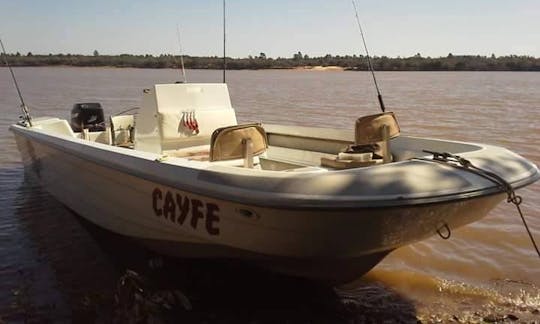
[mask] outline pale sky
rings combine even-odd
[[[56,53],[91,54],[96,49],[102,54],[144,54],[179,53],[176,25],[180,25],[182,42],[185,54],[202,56],[213,55],[222,56],[222,0],[216,0],[157,0],[153,1],[127,0],[96,0],[92,1],[64,0],[0,0],[0,34],[8,52],[43,54]],[[371,55],[408,57],[420,52],[422,56],[471,55],[528,55],[540,57],[540,0],[454,0],[450,1],[428,0],[356,0]],[[353,6],[350,0],[329,1],[315,0],[283,1],[227,0],[227,38],[228,56],[244,57],[262,52],[271,57],[290,57],[298,51],[311,56],[330,54],[363,54],[360,35],[355,22]]]

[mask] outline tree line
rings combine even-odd
[[[419,53],[410,57],[396,57],[378,56],[372,57],[372,63],[375,70],[384,71],[540,71],[540,57],[511,55],[506,56],[454,55],[450,53],[444,57],[424,57]],[[30,52],[25,55],[17,54],[8,54],[8,61],[14,66],[60,66],[101,67],[107,66],[116,67],[149,68],[178,68],[180,64],[180,57],[175,55],[163,54],[156,56],[148,54],[144,55],[121,54],[117,55],[100,55],[96,49],[93,55],[63,54],[34,55]],[[345,70],[362,71],[368,70],[368,63],[365,56],[359,55],[330,55],[312,57],[298,52],[289,57],[283,57],[271,58],[262,53],[244,58],[227,58],[227,69],[285,69],[320,66],[336,66],[344,68]],[[183,58],[185,67],[189,69],[222,69],[223,59],[217,56],[206,57],[185,55]]]

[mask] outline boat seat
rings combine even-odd
[[[325,157],[321,158],[321,165],[327,167],[337,169],[343,169],[370,166],[382,163],[388,163],[392,161],[392,157],[389,140],[400,135],[400,129],[395,116],[393,112],[387,112],[383,113],[371,115],[358,118],[355,124],[355,141],[353,145],[349,145],[343,152],[333,158],[329,158]],[[365,153],[370,154],[367,160],[365,158]],[[341,158],[341,156],[347,156],[347,158]]]
[[[365,116],[358,118],[355,124],[355,144],[347,148],[347,153],[362,153],[371,152],[375,156],[382,158],[382,163],[387,163],[392,161],[392,156],[390,150],[390,145],[389,140],[400,135],[400,129],[396,118],[393,112],[387,112],[383,113]]]
[[[254,158],[263,154],[267,151],[268,145],[268,141],[266,133],[263,127],[257,123],[247,124],[222,127],[215,130],[212,135],[211,139],[209,159],[212,162],[234,160],[242,159],[244,167],[253,168],[255,164]]]
[[[265,153],[268,147],[266,133],[260,124],[245,124],[222,127],[215,130],[212,136],[210,145],[198,145],[172,150],[163,151],[167,156],[183,158],[198,161],[209,161],[220,165],[241,166],[252,168],[260,163],[259,156]]]
[[[129,146],[133,144],[134,117],[133,115],[122,115],[118,116],[110,116],[109,122],[110,122],[111,135],[111,139],[112,145],[119,146]]]
[[[400,135],[400,129],[396,118],[393,112],[387,112],[383,113],[365,116],[358,118],[355,124],[355,145],[370,144],[391,139]],[[388,134],[385,134],[384,128],[388,128]]]

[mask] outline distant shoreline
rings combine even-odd
[[[540,58],[512,55],[499,57],[474,55],[461,56],[449,54],[448,56],[435,58],[425,57],[419,54],[407,58],[373,57],[372,62],[374,69],[378,71],[540,71]],[[34,55],[30,53],[24,55],[18,54],[7,54],[8,60],[12,66],[57,66],[90,67],[141,68],[180,68],[180,57],[171,55],[132,55],[128,54],[114,55],[82,55],[62,54]],[[368,71],[368,64],[365,57],[353,55],[337,56],[328,55],[321,57],[309,57],[300,53],[296,54],[291,58],[267,58],[262,52],[259,57],[238,58],[227,58],[227,70],[236,70],[288,69],[299,71]],[[220,70],[223,66],[223,59],[217,56],[209,57],[183,56],[186,69],[205,69]]]

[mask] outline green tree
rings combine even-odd
[[[99,56],[99,52],[96,50],[94,50],[93,55],[94,56]]]

